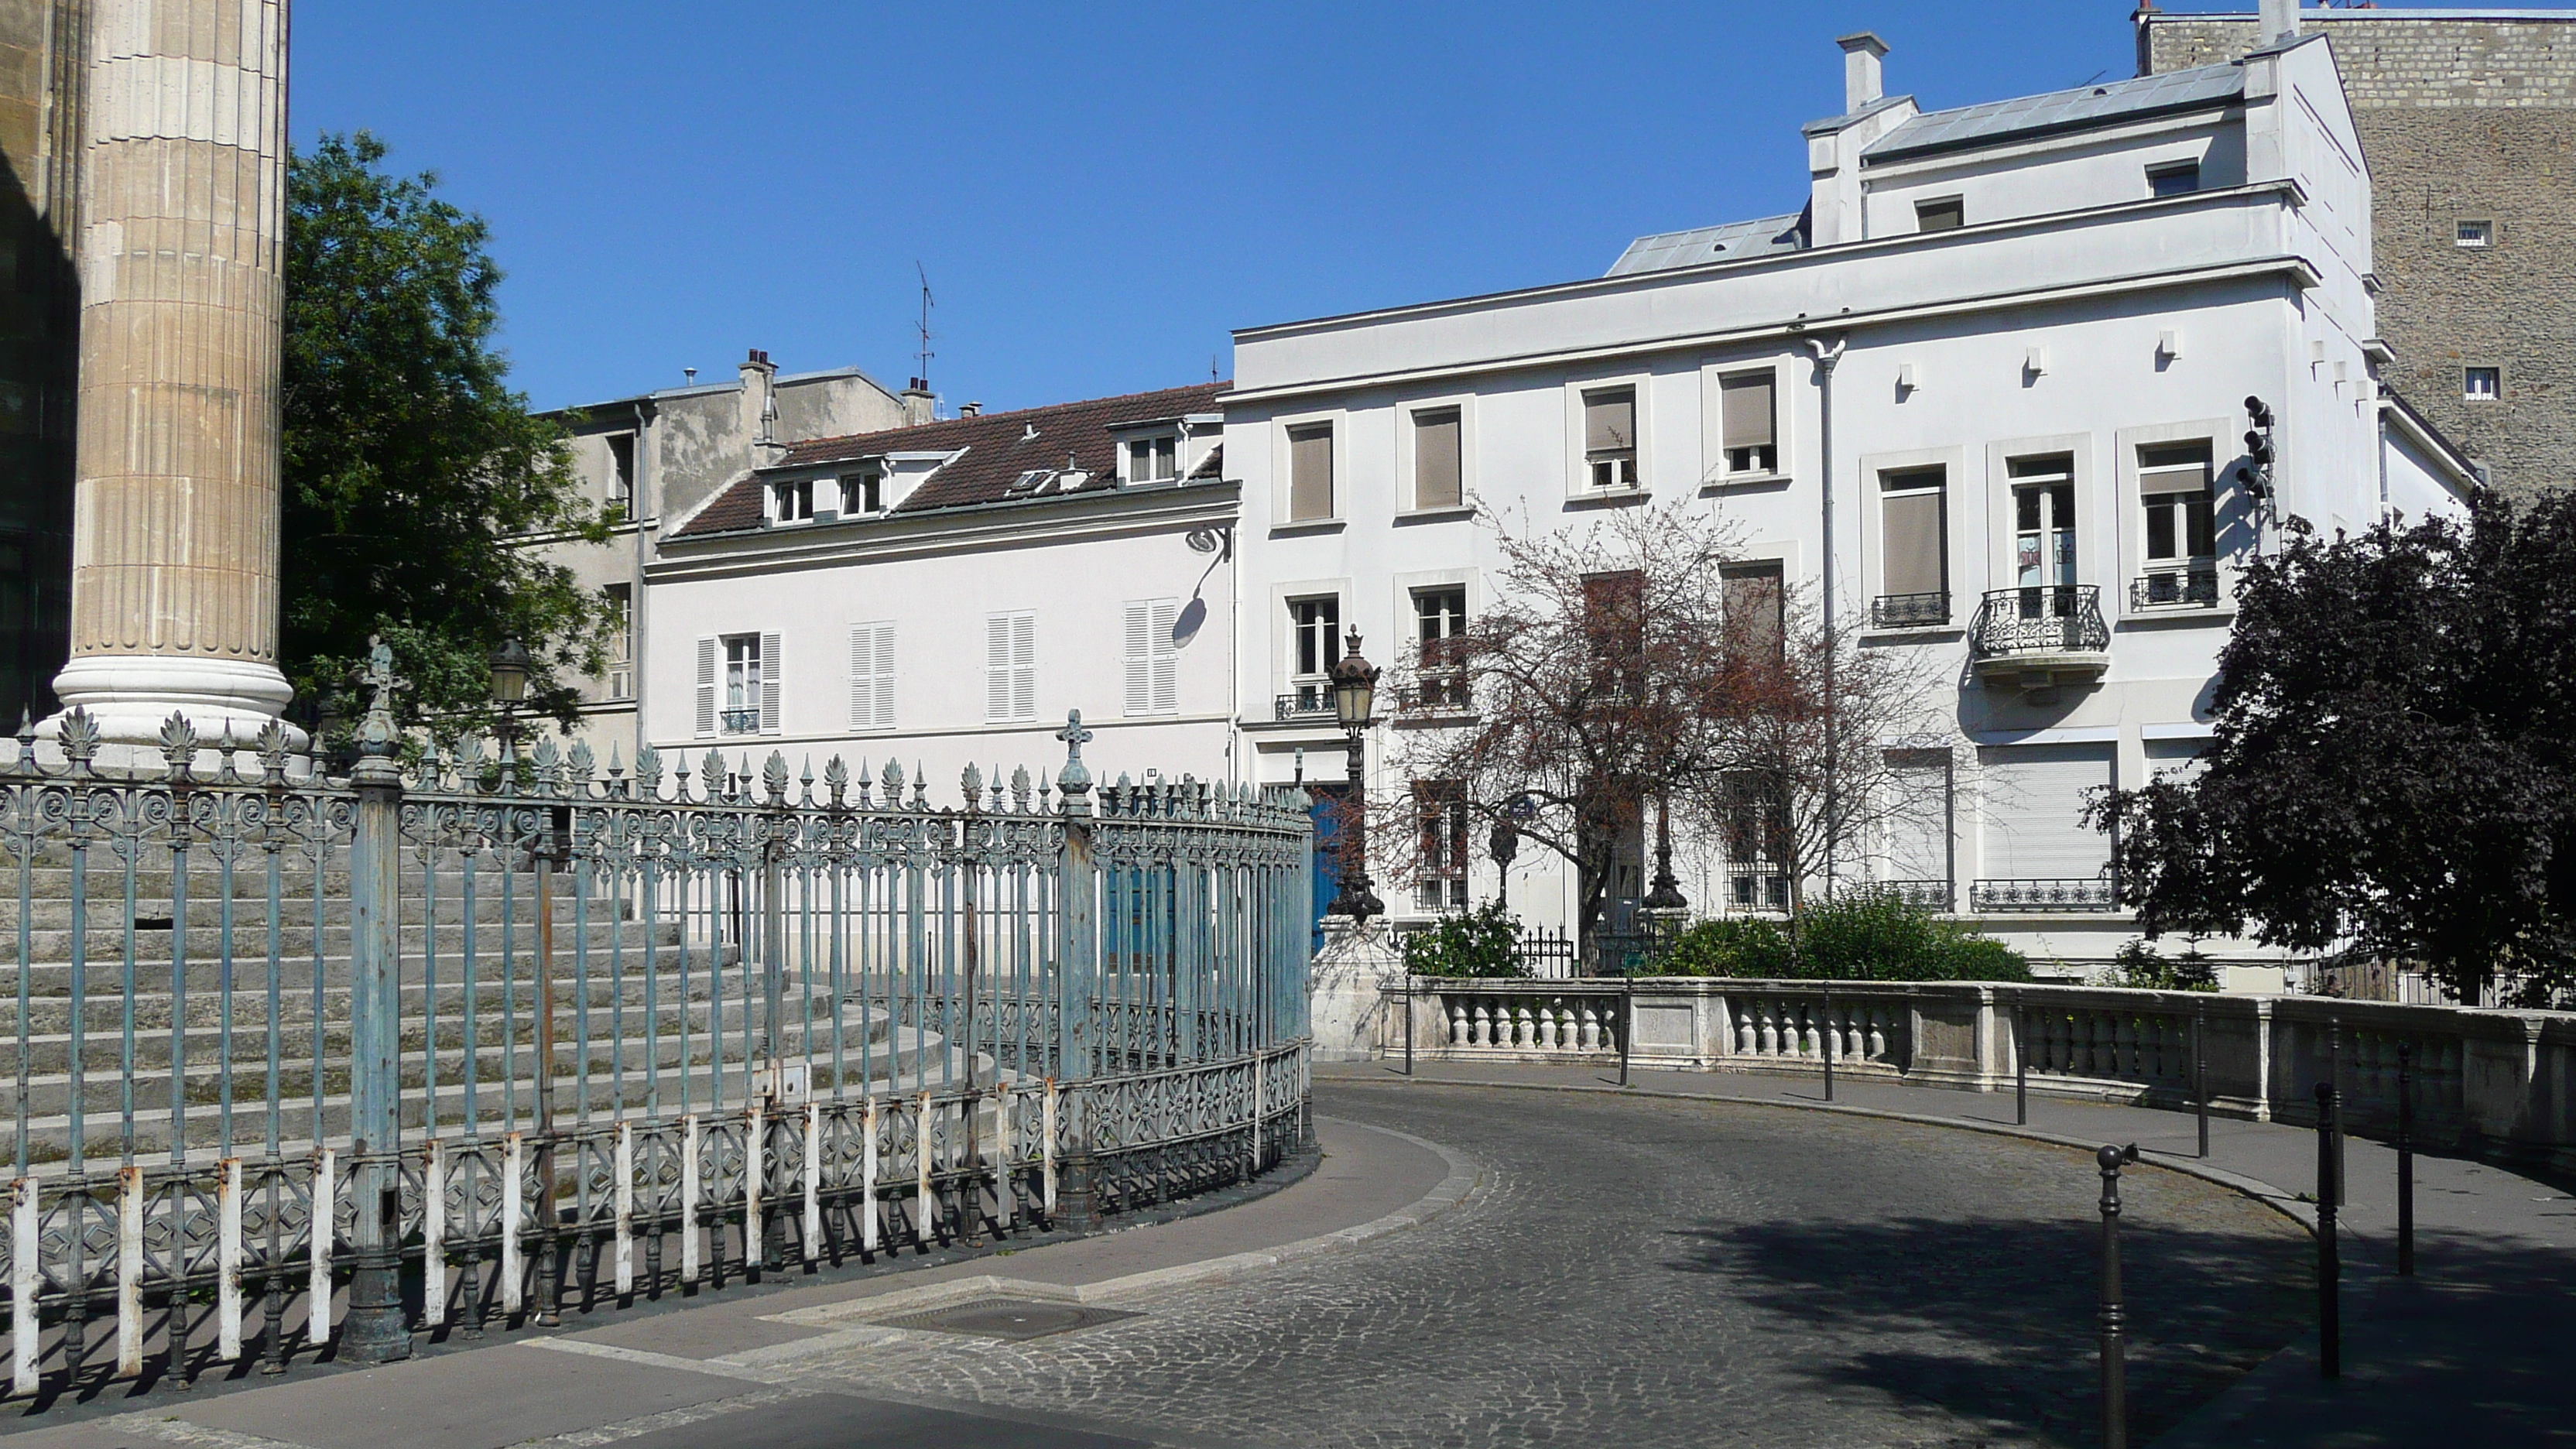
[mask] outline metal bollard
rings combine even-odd
[[[1404,1007],[1404,1044],[1405,1060],[1404,1074],[1409,1078],[1414,1075],[1414,976],[1408,965],[1405,976]]]
[[[1823,1062],[1824,1100],[1830,1103],[1835,1099],[1834,1065],[1838,1050],[1839,1033],[1834,1019],[1832,994],[1829,987],[1823,991],[1822,1017],[1825,1035],[1822,1057]]]
[[[2398,1044],[2396,1149],[2398,1159],[2397,1256],[2397,1274],[2411,1277],[2414,1271],[2413,1172],[2411,1136],[2411,1042],[2402,1041]]]
[[[2331,1081],[2321,1081],[2314,1087],[2318,1108],[2318,1164],[2317,1168],[2318,1240],[2317,1288],[2320,1325],[2320,1372],[2324,1379],[2340,1378],[2339,1272],[2335,1140],[2337,1129],[2336,1091]]]
[[[1626,1088],[1630,1083],[1630,1055],[1633,1027],[1633,979],[1623,978],[1622,1008],[1620,1031],[1620,1068],[1619,1085]]]
[[[2027,1125],[2027,1059],[2026,1004],[2017,996],[2014,1002],[2014,1049],[2015,1073],[2016,1125]]]
[[[2119,1178],[2122,1165],[2138,1161],[2138,1148],[2134,1143],[2123,1146],[2105,1145],[2096,1152],[2103,1185],[2099,1208],[2102,1220],[2102,1277],[2098,1314],[2104,1449],[2128,1449],[2125,1395],[2125,1313],[2119,1242],[2120,1195]]]
[[[2197,1136],[2198,1158],[2207,1159],[2209,1155],[2209,1100],[2206,1083],[2205,1038],[2206,1006],[2196,1009],[2192,1032],[2193,1074],[2193,1089],[2197,1122]]]

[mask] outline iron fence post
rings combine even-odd
[[[766,1139],[781,1130],[785,1076],[781,1026],[784,1013],[784,960],[787,948],[784,903],[784,859],[791,818],[786,807],[786,768],[783,756],[773,751],[762,778],[768,801],[761,855],[761,947],[762,1013],[760,1050],[765,1079],[760,1088],[768,1103],[757,1119],[762,1140],[747,1141],[745,1173],[763,1174],[760,1222],[746,1224],[746,1260],[751,1258],[748,1234],[759,1234],[758,1262],[753,1272],[778,1272],[781,1267],[778,1194],[765,1179],[771,1157]]]
[[[2122,1209],[2118,1182],[2122,1166],[2139,1158],[2135,1143],[2124,1146],[2104,1145],[2096,1152],[2102,1185],[2099,1208],[2102,1221],[2101,1295],[2097,1309],[2103,1421],[2104,1449],[2126,1449],[2128,1441],[2125,1396],[2125,1312],[2118,1225]]]
[[[2328,1380],[2340,1378],[2339,1247],[2337,1240],[2338,1193],[2337,1189],[2335,1139],[2338,1127],[2335,1087],[2331,1081],[2319,1081],[2314,1088],[2317,1104],[2317,1182],[2318,1226],[2317,1290],[2320,1328],[2320,1375]]]
[[[1068,745],[1068,758],[1057,778],[1064,835],[1060,864],[1060,912],[1059,1053],[1065,1145],[1058,1221],[1079,1232],[1099,1226],[1097,1167],[1090,1151],[1088,1082],[1098,1041],[1093,1016],[1098,989],[1098,869],[1093,837],[1092,779],[1081,757],[1081,747],[1094,736],[1082,724],[1080,711],[1069,711],[1067,726],[1056,735]]]
[[[2411,1138],[2412,1042],[2402,1040],[2397,1047],[2397,1092],[2396,1147],[2398,1163],[2397,1252],[2397,1272],[2401,1277],[2414,1274],[2413,1153]]]
[[[399,867],[401,779],[390,712],[391,652],[378,642],[372,651],[367,680],[375,691],[352,774],[356,795],[350,862],[350,1112],[353,1219],[351,1245],[356,1258],[339,1353],[351,1363],[378,1364],[404,1359],[412,1352],[400,1285],[399,1149],[400,1049]],[[328,1203],[315,1203],[317,1220],[331,1211]]]

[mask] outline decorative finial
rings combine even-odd
[[[396,737],[392,707],[395,690],[410,688],[410,681],[395,676],[393,652],[379,636],[370,636],[368,662],[361,679],[370,692],[369,708],[358,735],[357,752],[363,757],[373,759],[389,758],[395,753]]]
[[[1068,760],[1057,776],[1057,786],[1063,798],[1062,808],[1069,813],[1089,813],[1088,797],[1092,787],[1091,775],[1082,761],[1081,746],[1095,738],[1094,733],[1083,726],[1080,710],[1069,710],[1067,726],[1054,736],[1068,745]]]

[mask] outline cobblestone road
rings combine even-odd
[[[2070,1445],[2095,1443],[2093,1330],[2098,1178],[2086,1154],[1990,1136],[1766,1108],[1461,1088],[1423,1089],[1318,1083],[1317,1111],[1421,1135],[1471,1157],[1490,1172],[1483,1192],[1432,1223],[1346,1251],[1139,1302],[1145,1317],[1022,1344],[931,1334],[807,1362],[805,1371],[865,1390],[1065,1414],[1197,1438],[1309,1445]],[[2260,1204],[2181,1175],[2141,1168],[2126,1178],[2135,1442],[2144,1442],[2300,1331],[2306,1306],[2307,1236]]]

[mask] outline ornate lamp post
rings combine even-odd
[[[1384,912],[1384,905],[1374,894],[1366,871],[1364,737],[1372,721],[1374,690],[1381,673],[1360,654],[1361,637],[1355,626],[1348,634],[1345,650],[1330,672],[1330,686],[1336,717],[1347,737],[1346,753],[1350,800],[1359,808],[1342,851],[1339,892],[1327,913],[1349,917],[1355,925]]]
[[[511,637],[491,653],[488,659],[491,698],[501,709],[501,720],[497,730],[506,762],[515,764],[521,728],[515,715],[524,698],[530,669],[530,655],[519,640]]]

